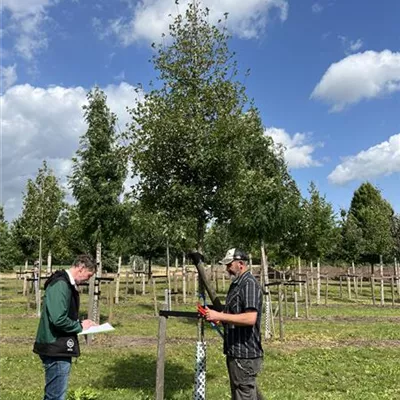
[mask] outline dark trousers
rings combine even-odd
[[[71,368],[71,357],[55,357],[41,356],[45,372],[45,389],[44,400],[63,400],[66,398],[69,376]]]
[[[248,359],[243,359],[233,358],[228,356],[226,359],[230,382],[232,400],[262,400],[263,398],[256,385],[256,375],[260,372],[262,365],[262,358]]]

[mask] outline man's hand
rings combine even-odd
[[[207,307],[205,307],[206,312],[205,315],[206,320],[218,324],[221,318],[221,314],[223,313],[213,310],[212,310]]]
[[[97,326],[98,324],[95,322],[89,319],[85,319],[87,320],[83,320],[81,323],[83,330],[85,330],[93,326]]]

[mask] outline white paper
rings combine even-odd
[[[93,326],[79,333],[78,335],[83,335],[99,333],[108,332],[116,329],[110,325],[112,324],[106,323],[103,324],[95,326]]]

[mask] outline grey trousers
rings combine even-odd
[[[260,372],[262,365],[262,358],[250,359],[238,359],[227,356],[226,361],[229,375],[231,391],[231,396],[232,400],[262,400],[263,398],[256,385],[256,375]]]

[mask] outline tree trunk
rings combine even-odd
[[[40,292],[41,284],[41,280],[42,262],[43,264],[42,255],[42,246],[43,244],[42,235],[40,235],[39,248],[39,264],[37,280],[36,282],[37,286],[36,297],[36,301],[37,317],[40,317],[41,313],[41,290]]]
[[[151,255],[148,259],[148,278],[151,279],[152,273],[152,259]]]

